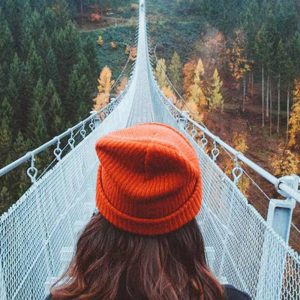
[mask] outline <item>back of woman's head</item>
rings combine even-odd
[[[52,291],[53,299],[75,299],[90,300],[94,299],[141,300],[182,299],[186,300],[195,299],[199,300],[204,299],[210,300],[215,299],[222,299],[222,288],[210,273],[206,264],[202,236],[195,219],[177,230],[170,233],[152,237],[133,234],[117,229],[98,213],[90,221],[81,235],[77,244],[76,255],[63,279],[68,281]]]
[[[89,300],[108,299],[124,300],[129,299],[139,300],[178,299],[222,299],[222,288],[209,272],[205,260],[203,241],[195,217],[201,208],[202,194],[201,172],[197,154],[187,139],[174,128],[159,123],[148,123],[110,133],[99,140],[95,146],[100,162],[97,179],[96,198],[96,205],[101,215],[94,216],[83,232],[77,244],[76,256],[63,280],[64,284],[52,291],[54,300],[73,299]]]

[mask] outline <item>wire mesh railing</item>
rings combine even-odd
[[[45,299],[44,285],[48,277],[56,276],[62,272],[63,264],[60,259],[61,250],[66,247],[73,248],[77,238],[76,223],[85,223],[94,211],[95,188],[98,160],[94,147],[97,139],[106,133],[110,131],[125,127],[130,111],[130,99],[122,102],[122,95],[96,115],[102,120],[96,122],[91,133],[84,138],[77,146],[73,145],[72,151],[60,158],[56,164],[34,183],[18,201],[4,214],[0,218],[0,300],[31,299]],[[91,116],[89,120],[95,117]]]
[[[247,200],[237,186],[239,177],[244,172],[241,168],[238,173],[240,152],[231,151],[237,164],[233,164],[233,181],[228,177],[216,163],[216,159],[219,154],[218,147],[222,148],[224,142],[209,132],[207,128],[202,126],[189,118],[187,114],[176,108],[173,103],[162,95],[155,81],[153,83],[159,97],[154,102],[161,114],[156,121],[162,121],[176,127],[186,135],[198,151],[202,173],[203,187],[203,200],[202,209],[197,219],[203,234],[206,246],[214,250],[214,259],[210,267],[217,277],[224,282],[227,282],[249,293],[255,299],[300,299],[300,256],[290,247],[285,242]],[[210,138],[213,146],[209,152],[205,151]],[[202,139],[196,139],[200,135]],[[227,150],[231,148],[228,144]]]

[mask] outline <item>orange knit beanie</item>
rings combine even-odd
[[[176,230],[193,219],[199,211],[201,206],[202,192],[201,176],[197,154],[187,139],[175,129],[166,125],[157,123],[147,123],[113,132],[99,139],[96,145],[96,149],[100,162],[97,179],[96,204],[99,211],[108,221],[118,228],[132,233],[144,235],[155,235],[167,233]]]

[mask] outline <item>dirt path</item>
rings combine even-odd
[[[137,26],[138,22],[137,18],[128,18],[130,19],[123,18],[109,17],[106,16],[102,17],[101,22],[95,23],[97,22],[86,22],[80,25],[79,23],[79,31],[82,32],[90,32],[97,31],[100,29],[105,29],[113,27],[126,27]]]

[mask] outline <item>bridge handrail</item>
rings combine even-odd
[[[90,121],[96,118],[97,115],[100,114],[108,109],[120,100],[124,95],[129,86],[128,82],[127,86],[122,93],[115,98],[109,103],[98,111],[92,111],[90,115],[82,121],[73,126],[74,127],[69,128],[65,131],[59,135],[54,137],[49,141],[43,144],[37,148],[33,150],[28,152],[24,155],[18,159],[12,162],[4,167],[0,169],[0,177],[1,177],[29,160],[33,157],[47,149],[51,146],[57,144],[57,142],[61,140],[67,136],[71,134],[78,129],[79,129],[84,125]]]

